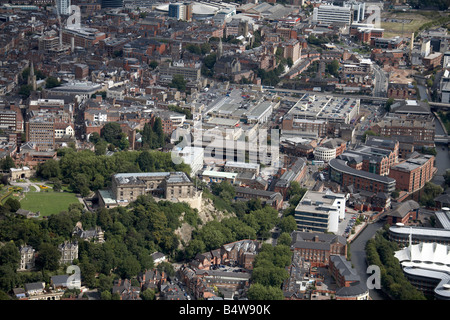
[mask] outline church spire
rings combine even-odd
[[[223,53],[223,47],[222,38],[220,38],[220,39],[217,51],[216,60],[218,60],[222,57]]]
[[[32,86],[32,90],[35,91],[37,89],[36,80],[36,76],[34,72],[34,64],[35,63],[31,62],[30,72],[29,74],[28,81],[28,85],[30,85]]]

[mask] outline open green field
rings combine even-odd
[[[79,202],[77,198],[74,193],[58,192],[27,192],[25,198],[20,201],[22,210],[23,208],[30,211],[35,212],[39,211],[41,216],[46,216],[58,213],[62,211],[67,211],[70,204]]]
[[[402,36],[402,31],[404,36],[409,38],[412,32],[416,33],[423,24],[433,21],[437,17],[439,17],[439,13],[433,12],[434,13],[423,12],[419,13],[415,12],[391,12],[383,11],[381,15],[382,20],[381,23],[381,28],[385,29],[384,36],[386,38],[390,38],[396,36]],[[404,21],[406,23],[401,23],[400,21]],[[385,19],[390,19],[387,21],[383,20]],[[389,20],[392,19],[393,21]]]

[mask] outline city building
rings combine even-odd
[[[329,148],[320,146],[315,148],[313,153],[314,155],[314,159],[317,160],[327,162],[331,160],[332,159],[336,158],[336,149],[334,148]]]
[[[49,151],[54,150],[56,146],[55,141],[55,123],[52,119],[44,117],[37,117],[29,120],[25,125],[26,141],[34,144],[37,151]]]
[[[283,196],[278,192],[248,188],[245,187],[235,186],[236,196],[236,200],[242,200],[246,201],[250,199],[260,199],[263,204],[266,204],[271,206],[278,210],[282,208],[283,202]]]
[[[260,164],[256,163],[234,162],[236,161],[227,161],[224,167],[224,171],[227,172],[231,172],[240,173],[249,172],[258,175],[260,171]]]
[[[435,120],[433,115],[413,114],[388,113],[378,122],[370,127],[377,135],[382,136],[394,137],[401,136],[410,136],[414,138],[414,146],[434,146],[435,132]]]
[[[400,247],[403,246],[407,246],[410,242],[414,244],[425,243],[439,243],[445,245],[450,245],[450,230],[446,228],[442,228],[420,227],[403,225],[400,223],[390,227],[388,234],[389,240],[398,243]]]
[[[123,0],[101,0],[101,8],[119,8],[123,6]]]
[[[392,226],[398,223],[404,224],[408,224],[409,221],[419,219],[419,211],[420,205],[416,201],[412,200],[408,200],[400,203],[392,209],[386,211],[383,215],[387,217],[387,223]]]
[[[227,181],[233,184],[237,181],[236,180],[238,173],[229,172],[225,172],[209,170],[205,170],[201,173],[202,179],[203,181],[211,183],[220,183],[223,181]]]
[[[193,10],[193,4],[191,3],[170,3],[168,7],[168,16],[171,17],[175,18],[178,20],[190,21],[192,20]]]
[[[343,219],[345,215],[345,208],[346,198],[344,194],[337,194],[329,190],[322,192],[312,191],[308,190],[296,207],[294,216],[297,224],[297,230],[301,231],[324,232],[337,232],[339,221]]]
[[[413,244],[410,241],[409,245],[395,252],[395,256],[399,261],[405,275],[412,285],[425,294],[433,296],[438,300],[450,300],[450,271],[448,267],[449,253],[450,249],[448,245],[434,242]]]
[[[330,257],[329,271],[333,278],[334,278],[339,289],[336,290],[336,300],[370,300],[369,291],[366,285],[357,273],[355,269],[352,268],[350,261],[347,261],[345,256],[341,255],[334,255]]]
[[[185,164],[189,165],[191,169],[191,174],[190,172],[191,178],[195,176],[202,170],[204,161],[204,152],[203,148],[186,146],[182,150],[176,151],[176,155],[180,157],[183,161]]]
[[[20,256],[20,262],[19,267],[17,271],[23,271],[33,269],[35,265],[35,254],[36,256],[35,249],[28,245],[22,245],[19,250]]]
[[[199,205],[189,201],[199,201],[199,194],[190,178],[183,172],[150,172],[146,173],[120,173],[112,176],[111,188],[108,190],[99,190],[98,194],[100,206],[106,207],[125,206],[134,201],[141,195],[151,194],[156,198],[160,198],[172,201],[185,201],[189,203],[195,208]]]
[[[58,248],[61,254],[60,264],[64,265],[65,264],[72,264],[74,259],[78,259],[78,242],[74,241],[75,242],[66,241],[65,242],[59,245]]]
[[[396,184],[396,180],[387,176],[382,176],[378,174],[362,170],[356,169],[348,165],[348,161],[340,159],[332,159],[329,163],[329,174],[330,180],[339,184],[344,188],[350,188],[356,191],[362,191],[364,190],[377,193],[378,192],[384,192],[389,194],[395,190]]]
[[[347,150],[336,158],[347,161],[347,165],[355,169],[364,171],[384,176],[388,175],[392,166],[398,163],[398,149],[391,150],[383,148],[380,148],[368,145],[358,145],[352,149]]]
[[[359,113],[360,101],[361,100],[349,97],[335,97],[327,95],[318,95],[307,93],[302,96],[297,102],[288,112],[286,115],[292,115],[293,120],[299,119],[316,120],[324,120],[329,123],[350,124],[352,120],[356,118]]]
[[[390,177],[396,180],[396,187],[397,189],[409,192],[414,192],[424,187],[426,183],[432,179],[437,169],[434,165],[435,157],[431,155],[423,155],[412,158],[410,158],[402,162],[391,167],[389,174]]]
[[[311,266],[324,267],[329,266],[331,257],[335,255],[340,255],[347,256],[347,242],[345,238],[341,236],[332,234],[328,234],[320,232],[311,232],[293,231],[291,234],[292,241],[290,247],[292,251],[299,254],[302,258],[311,263]]]
[[[68,15],[71,13],[69,9],[71,5],[71,0],[56,0],[56,9],[59,15]]]
[[[168,64],[164,64],[159,66],[160,77],[165,78],[171,81],[174,75],[178,75],[182,76],[186,80],[199,80],[201,76],[201,62],[189,63],[182,61],[177,62],[173,62]]]
[[[345,7],[330,5],[324,5],[326,4],[313,8],[313,22],[327,24],[331,23],[335,23],[349,25],[352,23],[353,17],[353,13],[351,7]]]

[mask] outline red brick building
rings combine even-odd
[[[418,219],[420,205],[416,201],[412,200],[407,201],[403,202],[393,209],[386,212],[387,222],[391,226],[397,224],[395,223],[400,223],[407,224],[409,220],[414,220]]]
[[[396,180],[397,189],[409,192],[414,192],[424,187],[426,182],[430,181],[435,173],[437,169],[434,165],[435,157],[431,155],[423,155],[415,158],[404,161],[392,167],[388,176]]]
[[[338,255],[346,256],[347,252],[347,246],[346,239],[341,236],[331,234],[307,232],[294,231],[291,235],[292,240],[291,249],[300,254],[301,257],[310,262],[312,266],[324,267],[329,265],[331,256]]]

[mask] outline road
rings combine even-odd
[[[386,96],[387,86],[388,79],[385,73],[378,65],[374,64],[373,69],[375,77],[375,84],[373,93],[374,97],[384,97]]]
[[[34,187],[36,192],[40,192],[40,188],[38,184],[34,183],[27,179],[25,179],[25,182],[19,182],[11,181],[10,184],[14,186],[22,187],[24,192],[26,192],[30,191],[30,186],[32,186]],[[39,183],[42,185],[43,185],[43,183]]]
[[[350,246],[351,260],[352,264],[354,268],[360,276],[362,282],[366,282],[370,274],[366,273],[368,266],[366,260],[365,248],[367,241],[373,237],[377,231],[377,230],[381,229],[385,222],[376,222],[371,224],[370,224],[360,233],[358,237],[354,239]],[[380,290],[374,289],[369,290],[370,297],[374,300],[386,300],[388,299]]]

